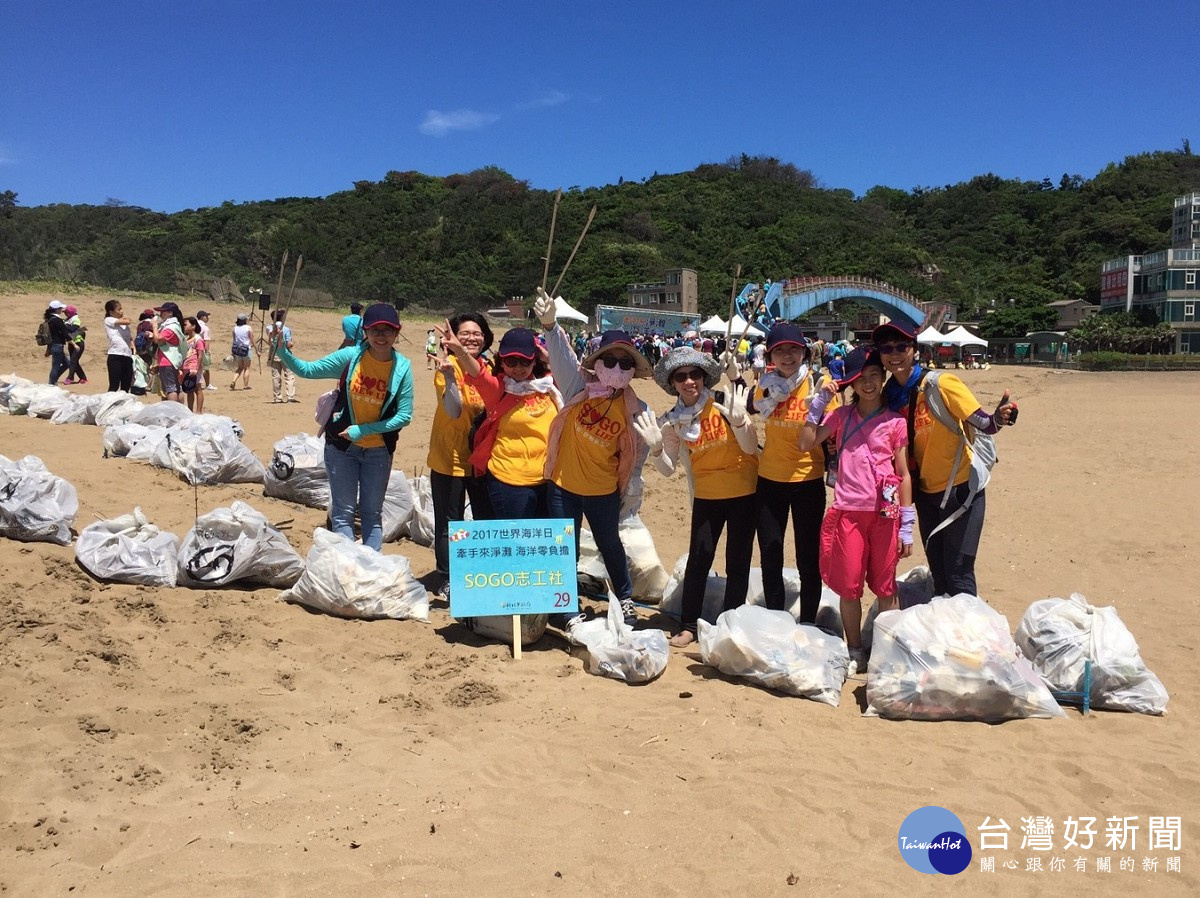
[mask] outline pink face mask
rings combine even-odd
[[[619,367],[610,368],[602,361],[598,360],[594,367],[594,373],[601,384],[610,389],[622,389],[629,385],[634,377],[635,372],[633,368],[626,370]]]

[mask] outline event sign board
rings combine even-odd
[[[573,519],[516,519],[512,520],[452,521],[448,524],[451,616],[457,618],[499,615],[578,613],[578,604],[575,527]]]
[[[629,333],[648,333],[669,334],[694,330],[701,319],[696,314],[685,314],[655,311],[649,308],[601,306],[595,307],[599,331],[616,330],[623,330]]]

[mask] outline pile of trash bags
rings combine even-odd
[[[433,507],[429,475],[417,475],[410,481],[403,471],[394,469],[391,473],[383,507],[383,542],[394,542],[406,538],[419,545],[428,547],[433,545]]]
[[[78,513],[79,503],[75,487],[66,480],[49,472],[39,457],[30,455],[15,461],[0,454],[0,536],[27,542],[37,541],[68,545],[72,538],[71,527]]]
[[[671,578],[661,562],[652,536],[638,515],[634,514],[623,518],[619,524],[620,537],[625,549],[633,586],[632,598],[643,603],[656,605],[661,602]],[[606,568],[590,530],[583,528],[578,533],[579,555],[577,574],[580,593],[604,598],[611,592]]]
[[[172,470],[190,484],[263,482],[266,470],[250,449],[241,442],[241,427],[230,418],[214,415],[194,415],[178,403],[166,402],[144,407],[143,412],[132,417],[128,423],[145,426],[147,430],[136,443],[128,448],[125,457]],[[175,418],[175,423],[166,426],[156,422]]]
[[[397,555],[384,555],[323,528],[314,530],[313,545],[308,554],[304,573],[292,587],[281,594],[280,599],[341,617],[367,619],[409,619],[427,622],[429,618],[428,595],[423,585],[413,576],[408,559]]]
[[[271,462],[265,467],[263,495],[279,498],[309,507],[324,510],[329,509],[330,493],[328,476],[324,461],[325,441],[321,438],[302,433],[283,437],[274,444]]]
[[[950,597],[940,597],[908,609],[883,612],[876,618],[866,693],[868,702],[867,714],[893,719],[998,721],[1032,717],[1061,717],[1066,716],[1038,674],[1014,643],[1007,619],[976,596],[961,594]]]
[[[702,662],[726,674],[744,679],[754,685],[837,706],[847,675],[849,656],[845,643],[839,638],[810,625],[798,624],[789,612],[752,605],[744,605],[720,614],[715,625],[701,619],[698,623],[698,640]]]
[[[1086,662],[1091,660],[1090,705],[1095,708],[1159,715],[1164,714],[1169,696],[1161,681],[1144,664],[1136,641],[1113,607],[1091,606],[1083,595],[1074,592],[1069,599],[1051,598],[1034,602],[1025,612],[1015,634],[1015,642],[1052,691],[1082,694],[1084,686]]]

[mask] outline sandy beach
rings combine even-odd
[[[343,620],[280,602],[278,589],[166,589],[98,583],[75,564],[74,547],[0,540],[0,893],[11,895],[574,895],[1197,894],[1200,862],[1192,847],[1200,789],[1193,749],[1197,744],[1194,574],[1200,554],[1200,505],[1190,493],[1200,464],[1193,417],[1200,406],[1200,373],[1099,374],[1001,367],[961,373],[986,409],[1009,387],[1021,407],[1020,425],[1001,433],[978,572],[981,594],[1014,628],[1032,600],[1081,592],[1095,605],[1114,605],[1172,697],[1165,717],[1105,712],[1000,724],[896,722],[864,717],[865,680],[852,677],[837,708],[753,688],[702,665],[696,648],[674,649],[663,677],[640,688],[590,675],[553,632],[514,662],[509,647],[469,634],[435,601],[429,623]],[[168,471],[126,459],[102,457],[101,428],[0,415],[0,453],[14,459],[32,453],[79,490],[77,528],[142,507],[155,524],[182,536],[200,513],[240,498],[274,520],[294,519],[288,537],[303,556],[325,514],[265,496],[255,484],[191,487]],[[299,404],[272,404],[269,371],[255,366],[251,391],[229,391],[229,374],[216,369],[205,410],[241,420],[247,445],[265,462],[282,435],[315,431],[313,407],[326,382],[298,381]],[[910,811],[939,804],[960,817],[977,856],[958,877],[929,877],[907,867],[896,847],[897,830]],[[51,294],[4,294],[7,322],[0,334],[0,370],[44,382],[50,366],[32,337]],[[648,467],[644,517],[668,571],[687,547],[685,479],[664,479]],[[435,392],[422,355],[425,324],[413,322],[397,346],[413,363],[417,386],[414,422],[401,435],[394,465],[423,472]],[[105,390],[103,301],[115,295],[134,316],[151,301],[121,294],[65,295],[90,326],[85,393]],[[314,358],[338,346],[340,314],[296,309],[289,315],[299,357]],[[210,310],[216,358],[225,355],[236,309],[186,298],[183,313]],[[1022,850],[1022,817],[1052,819],[1055,851]],[[1066,818],[1096,817],[1093,849],[1061,849]],[[1113,851],[1104,845],[1108,817],[1137,818],[1136,845]],[[1151,845],[1150,817],[1183,817],[1178,850]],[[1010,826],[1007,851],[979,851],[977,829],[990,817]],[[385,554],[404,554],[419,577],[433,569],[433,551],[403,541],[385,546]],[[638,382],[639,393],[658,412],[672,402],[653,382]],[[653,609],[642,609],[640,627],[669,626]],[[901,569],[925,562],[919,550]]]

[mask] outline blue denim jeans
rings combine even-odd
[[[390,475],[392,458],[386,446],[366,449],[353,444],[345,452],[326,442],[324,457],[330,485],[330,515],[333,531],[354,540],[354,518],[356,509],[361,519],[362,543],[378,552],[382,550],[382,509]]]
[[[573,518],[577,535],[580,529],[582,518],[586,515],[589,527],[605,565],[615,597],[619,599],[631,598],[633,589],[626,552],[620,538],[619,527],[620,495],[619,490],[604,496],[582,496],[566,490],[551,482],[547,484],[549,516],[555,518]],[[576,561],[579,556],[578,540],[576,546]]]
[[[59,343],[50,345],[51,367],[49,378],[50,385],[56,385],[60,376],[68,370],[70,364],[64,344]]]
[[[542,482],[534,486],[517,486],[504,483],[489,472],[485,476],[485,481],[492,508],[492,519],[521,519],[546,517],[546,483]]]

